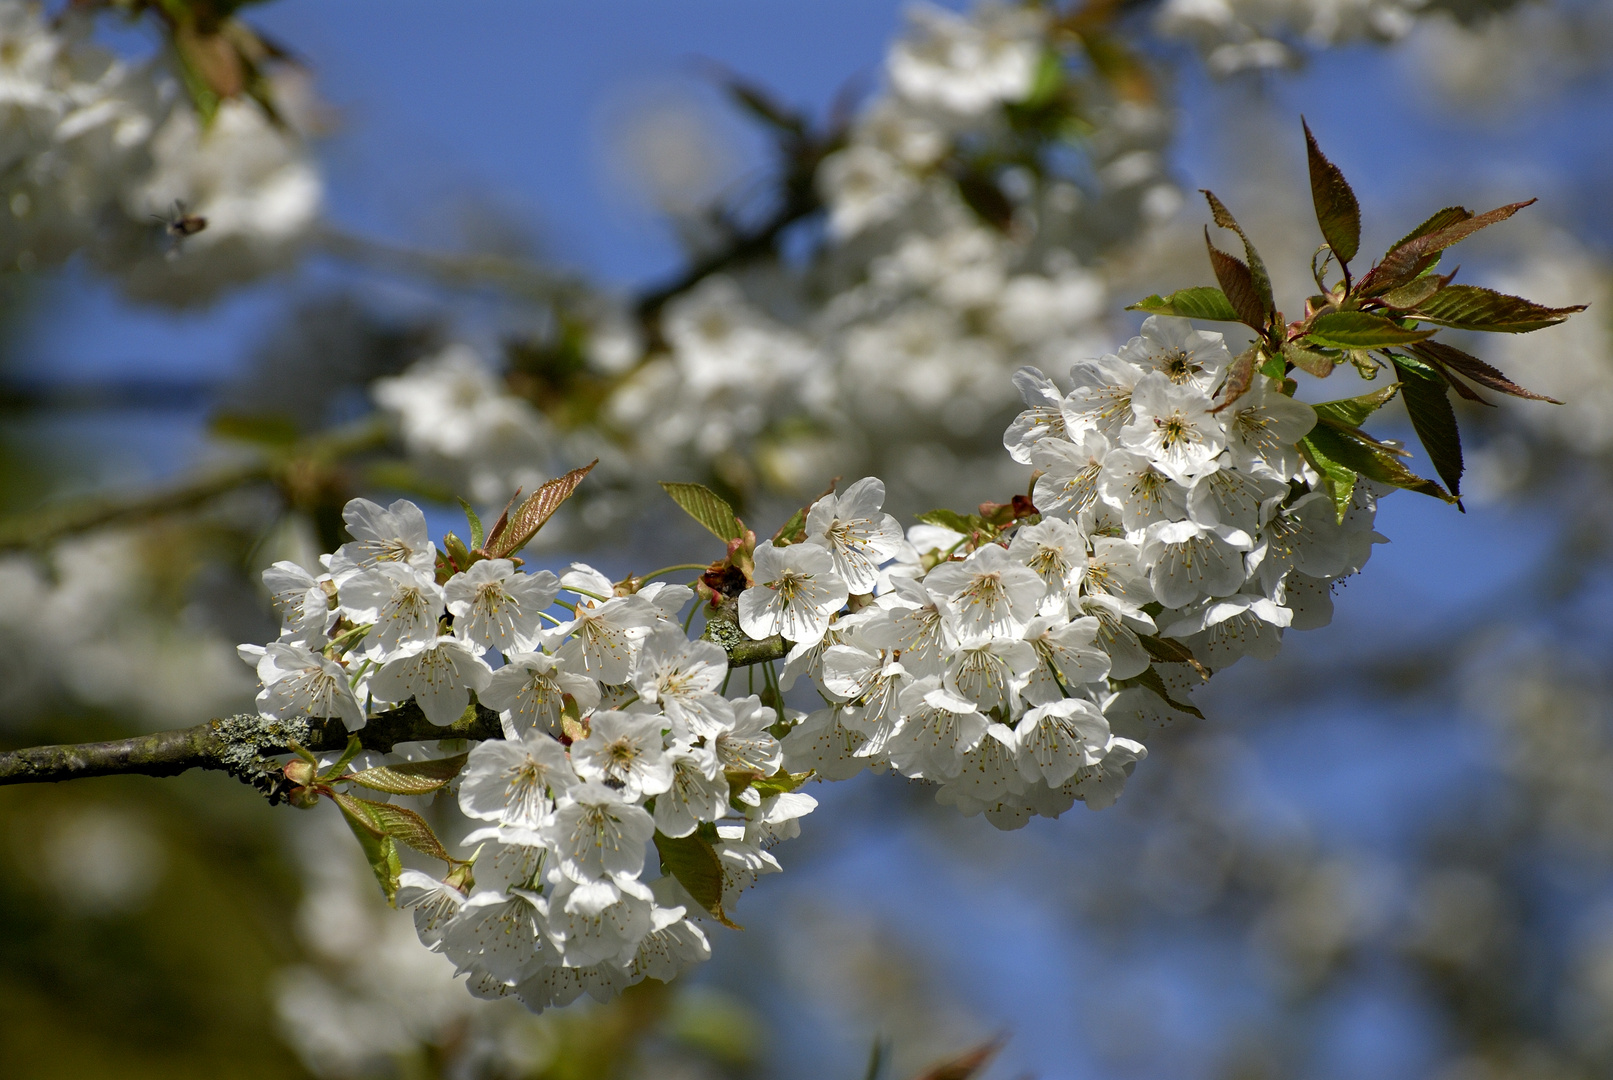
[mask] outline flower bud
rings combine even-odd
[[[299,786],[306,786],[314,781],[316,774],[316,768],[314,764],[300,757],[292,760],[284,766],[283,772],[287,780]]]

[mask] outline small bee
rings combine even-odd
[[[173,240],[173,247],[176,251],[183,240],[202,231],[207,227],[208,221],[206,217],[188,213],[183,202],[176,199],[171,214],[166,216],[152,215],[153,220],[162,224],[167,234]]]

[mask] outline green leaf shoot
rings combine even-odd
[[[744,530],[729,504],[713,491],[701,484],[662,481],[660,485],[682,510],[719,539],[727,542],[739,539],[744,535]]]

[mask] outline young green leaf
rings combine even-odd
[[[489,558],[507,558],[516,553],[528,543],[572,494],[588,474],[598,463],[597,459],[588,465],[571,471],[561,477],[547,482],[532,493],[508,519],[507,527],[496,532],[487,542],[487,554]]]
[[[722,901],[724,875],[721,863],[709,840],[698,831],[682,838],[670,838],[657,831],[653,838],[660,860],[663,873],[672,875],[703,908],[725,926],[740,929],[724,912]]]
[[[1314,376],[1324,378],[1330,375],[1336,362],[1334,357],[1324,353],[1306,348],[1294,342],[1285,342],[1283,349],[1283,358],[1295,367]]]
[[[1394,363],[1401,380],[1404,401],[1415,431],[1437,473],[1454,496],[1460,496],[1460,480],[1464,469],[1457,421],[1448,397],[1446,380],[1433,369],[1414,360],[1395,356]]]
[[[1365,311],[1335,311],[1318,315],[1312,321],[1305,340],[1310,344],[1343,349],[1369,349],[1422,341],[1437,332],[1429,330],[1407,330],[1388,318]]]
[[[1369,437],[1326,424],[1318,424],[1302,441],[1313,448],[1322,456],[1369,479],[1421,493],[1452,503],[1458,501],[1435,482],[1414,474],[1402,464],[1397,455]]]
[[[1537,330],[1562,322],[1575,313],[1585,310],[1586,304],[1553,309],[1519,297],[1472,285],[1448,285],[1420,303],[1413,317],[1457,329],[1492,332],[1521,333]]]
[[[468,501],[462,498],[457,499],[466,515],[471,535],[471,549],[478,549],[482,547],[485,538],[483,525],[477,513]]]
[[[1403,310],[1416,308],[1448,285],[1455,274],[1439,275],[1431,273],[1425,273],[1409,282],[1382,295],[1383,302],[1390,307]]]
[[[792,792],[801,787],[813,774],[812,770],[794,774],[781,770],[772,776],[753,779],[750,784],[763,799],[777,795]]]
[[[357,735],[350,734],[347,744],[341,756],[328,768],[321,775],[320,779],[331,779],[340,776],[350,762],[363,752],[363,747]]]
[[[1463,207],[1457,206],[1444,208],[1436,212],[1390,247],[1390,251],[1403,247],[1412,241],[1469,219],[1475,216]]]
[[[660,484],[670,497],[691,517],[718,538],[726,542],[739,539],[745,534],[743,529],[729,504],[709,488],[697,483],[664,482]]]
[[[1137,686],[1144,687],[1157,695],[1173,708],[1203,720],[1204,714],[1193,705],[1172,698],[1158,671],[1150,666],[1139,675],[1123,680],[1114,681],[1113,685],[1119,688],[1127,688]]]
[[[1337,521],[1342,523],[1351,506],[1357,475],[1354,471],[1326,456],[1309,438],[1305,437],[1300,440],[1300,448],[1310,462],[1323,477],[1325,486],[1334,503]]]
[[[405,763],[393,766],[379,766],[354,773],[349,777],[353,782],[372,789],[398,795],[419,795],[428,794],[441,788],[460,772],[468,758],[466,753],[449,758]]]
[[[1439,253],[1477,231],[1511,217],[1518,210],[1532,204],[1534,199],[1523,202],[1510,204],[1479,215],[1472,215],[1460,208],[1440,212],[1418,229],[1427,228],[1443,216],[1458,211],[1465,216],[1422,232],[1417,232],[1390,250],[1381,262],[1366,274],[1358,284],[1356,292],[1364,296],[1379,296],[1410,282],[1438,262]]]
[[[1360,212],[1357,198],[1340,170],[1322,152],[1307,123],[1301,118],[1306,137],[1310,180],[1315,211],[1322,235],[1341,263],[1348,263],[1358,252],[1360,237]]]
[[[1203,677],[1207,679],[1211,673],[1194,656],[1191,650],[1183,643],[1173,638],[1148,635],[1138,635],[1138,639],[1153,660],[1170,663],[1185,663],[1190,665]]]
[[[1206,226],[1205,239],[1210,261],[1222,291],[1239,320],[1259,332],[1264,332],[1269,320],[1266,308],[1256,287],[1249,267],[1234,256],[1221,251],[1211,241]]]
[[[972,516],[967,517],[948,509],[936,509],[917,516],[918,521],[947,529],[965,536],[984,526],[984,521]]]
[[[402,868],[394,841],[370,818],[365,801],[335,793],[333,797],[360,846],[389,904],[395,907],[395,899]]]
[[[1556,399],[1527,390],[1511,380],[1496,368],[1461,350],[1437,341],[1430,340],[1410,346],[1408,351],[1450,377],[1453,372],[1495,391],[1526,399],[1544,401],[1555,404],[1563,404]],[[1452,377],[1451,385],[1460,387],[1460,382]],[[1478,401],[1476,393],[1473,398]]]
[[[1377,391],[1351,398],[1318,403],[1313,406],[1320,420],[1333,422],[1347,428],[1359,428],[1371,414],[1394,398],[1399,389],[1398,384],[1392,384]]]
[[[1151,295],[1125,309],[1201,320],[1238,322],[1243,321],[1222,290],[1213,287],[1204,286],[1182,289],[1165,296]]]
[[[1251,345],[1236,357],[1228,369],[1225,381],[1221,393],[1221,401],[1211,411],[1217,413],[1229,407],[1249,389],[1252,384],[1260,351],[1256,346]]]
[[[451,863],[451,858],[427,822],[418,813],[405,807],[346,796],[335,796],[361,805],[375,826],[392,839],[403,842],[421,853]]]
[[[1203,190],[1212,212],[1212,217],[1219,226],[1230,230],[1238,235],[1244,246],[1245,259],[1256,293],[1260,300],[1264,312],[1268,317],[1275,309],[1273,291],[1269,275],[1258,252],[1244,231],[1224,204],[1211,191]]]
[[[776,546],[787,546],[791,544],[801,542],[805,536],[805,524],[808,507],[800,507],[777,531],[770,541]]]

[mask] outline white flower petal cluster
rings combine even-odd
[[[49,20],[42,5],[21,0],[0,0],[0,107],[6,112],[0,156],[0,265],[25,270],[56,265],[81,249],[137,298],[182,304],[206,302],[224,288],[288,266],[302,250],[322,207],[323,183],[307,149],[296,135],[272,123],[256,103],[224,100],[206,131],[162,60],[128,65],[93,42],[92,17],[75,9]],[[176,248],[154,217],[171,216],[177,202],[208,225]]]
[[[1320,626],[1330,618],[1329,582],[1360,569],[1379,537],[1372,530],[1375,499],[1363,481],[1343,522],[1295,446],[1317,421],[1313,410],[1263,378],[1224,409],[1215,406],[1232,357],[1220,335],[1157,315],[1118,353],[1075,364],[1067,393],[1040,372],[1026,368],[1016,379],[1027,407],[1003,436],[1010,455],[1042,472],[1033,492],[1039,514],[982,543],[930,524],[913,528],[905,548],[878,529],[808,528],[803,544],[757,548],[755,582],[739,599],[739,624],[753,639],[779,632],[793,645],[792,662],[816,675],[829,706],[809,716],[784,739],[784,766],[840,780],[869,765],[937,783],[939,800],[1012,829],[1035,815],[1057,816],[1079,799],[1098,809],[1113,802],[1145,747],[1111,727],[1138,734],[1137,720],[1163,722],[1190,700],[1174,664],[1155,663],[1183,644],[1206,671],[1248,656],[1272,657],[1286,628]],[[881,490],[865,480],[812,506],[807,521],[878,521]],[[851,574],[877,582],[876,595],[843,609]],[[849,543],[859,558],[848,561],[836,548]]]
[[[1162,35],[1191,40],[1205,56],[1206,65],[1214,75],[1226,76],[1241,71],[1296,66],[1302,59],[1303,51],[1367,40],[1394,41],[1406,36],[1422,13],[1439,9],[1425,0],[1168,0],[1156,14],[1156,24]]]
[[[515,996],[536,1010],[586,994],[603,999],[646,977],[666,980],[711,954],[702,923],[714,918],[674,879],[661,876],[652,837],[689,842],[696,832],[721,869],[724,905],[763,874],[781,869],[770,848],[797,833],[796,821],[816,805],[803,793],[735,789],[736,778],[766,779],[779,773],[783,754],[773,728],[799,718],[753,697],[725,698],[729,665],[720,645],[688,638],[677,616],[695,598],[689,587],[656,583],[623,597],[600,571],[575,563],[564,575],[520,569],[511,559],[480,559],[458,573],[440,567],[421,509],[404,499],[387,506],[356,498],[343,511],[351,541],[323,559],[325,573],[316,576],[290,562],[275,563],[263,576],[283,625],[280,640],[238,650],[260,676],[259,710],[269,717],[338,717],[358,730],[375,711],[413,702],[434,725],[457,721],[473,700],[499,712],[504,736],[475,745],[457,782],[458,809],[478,827],[465,839],[476,872],[438,879],[411,869],[399,880],[398,905],[413,909],[421,942],[451,960],[478,997]],[[813,547],[812,568],[839,588],[802,623],[789,611],[782,624],[819,634],[848,595],[832,571],[837,555],[852,568],[876,565],[904,543],[894,521],[878,512],[883,490],[869,481],[840,500],[828,499],[815,519],[828,547]]]

